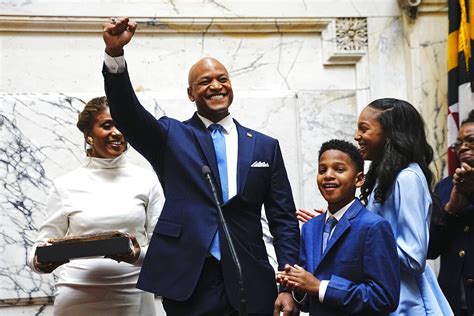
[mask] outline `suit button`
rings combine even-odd
[[[470,228],[468,225],[464,227],[464,231],[465,233],[469,232]]]
[[[458,254],[459,254],[459,257],[463,258],[465,255],[465,251],[464,250],[460,250]]]
[[[466,282],[467,285],[470,286],[474,285],[474,279],[467,279]]]

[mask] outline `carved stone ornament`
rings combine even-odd
[[[359,51],[366,50],[368,46],[367,22],[367,18],[340,18],[336,20],[336,33],[337,49],[343,51]]]

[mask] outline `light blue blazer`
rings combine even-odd
[[[432,200],[426,179],[419,165],[412,163],[398,174],[390,194],[382,206],[374,200],[374,194],[376,187],[369,197],[367,208],[387,219],[391,226],[396,239],[401,272],[401,287],[399,307],[392,315],[454,315],[437,282],[435,275],[426,263],[429,238],[429,227],[431,215],[431,208]]]

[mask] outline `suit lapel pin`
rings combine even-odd
[[[252,138],[253,136],[253,134],[249,132],[246,133],[247,137]]]

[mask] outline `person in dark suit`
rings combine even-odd
[[[355,196],[356,188],[360,188],[364,182],[363,165],[363,158],[355,146],[345,141],[336,139],[324,143],[320,149],[317,179],[318,188],[328,204],[327,212],[308,221],[302,227],[302,243],[299,264],[293,266],[287,265],[284,272],[278,274],[277,281],[294,290],[295,299],[300,303],[303,311],[309,311],[310,315],[385,315],[397,309],[400,289],[400,270],[396,242],[390,224],[382,217],[367,210]]]
[[[248,314],[269,315],[283,311],[285,316],[298,312],[290,294],[282,287],[278,295],[274,271],[269,263],[262,236],[261,207],[264,206],[272,235],[280,269],[286,264],[294,264],[298,261],[299,231],[292,194],[278,141],[241,125],[228,114],[233,98],[232,86],[226,68],[214,58],[203,58],[191,67],[189,74],[188,99],[196,104],[197,112],[188,120],[183,122],[167,117],[156,119],[142,107],[133,90],[123,58],[123,48],[131,39],[136,29],[136,23],[126,18],[116,18],[104,23],[103,36],[106,45],[104,69],[105,88],[113,118],[131,145],[151,163],[163,186],[166,201],[160,218],[156,225],[137,285],[140,289],[162,295],[164,308],[168,315],[236,315],[239,309],[238,276],[219,223],[215,204],[210,186],[201,172],[203,166],[209,166],[218,190],[220,203],[241,264],[247,297]]]
[[[441,207],[434,208],[431,222],[428,258],[434,259],[440,256],[441,262],[438,278],[439,284],[449,303],[455,315],[474,315],[474,310],[474,109],[462,123],[457,136],[457,140],[450,150],[454,150],[460,161],[460,167],[456,169],[454,175],[446,177],[436,185],[435,192],[441,200]]]

